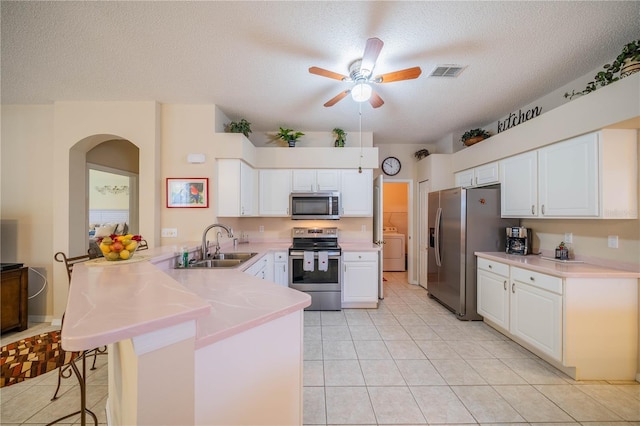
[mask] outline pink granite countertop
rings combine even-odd
[[[237,252],[258,252],[256,256],[237,269],[225,270],[161,270],[152,263],[173,258],[177,249],[173,246],[161,247],[138,253],[131,261],[117,262],[97,262],[75,265],[65,316],[62,344],[65,349],[74,351],[90,349],[130,338],[191,320],[196,320],[196,347],[202,347],[309,306],[310,295],[250,276],[242,272],[269,251],[282,251],[288,248],[289,243],[258,243],[254,244],[238,244]],[[234,251],[228,247],[223,247],[225,252]]]
[[[538,255],[529,255],[525,256],[515,255],[509,255],[503,252],[476,252],[475,256],[504,263],[506,264],[563,278],[640,278],[640,272],[599,265],[588,263],[581,263],[559,262],[551,260],[547,260]]]

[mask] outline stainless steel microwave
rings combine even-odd
[[[340,219],[341,201],[339,192],[294,193],[290,194],[290,206],[291,218],[295,220],[313,219],[332,220]]]

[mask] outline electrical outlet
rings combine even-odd
[[[178,234],[177,228],[162,228],[161,231],[161,237],[171,238],[175,238],[179,235]]]
[[[611,235],[609,236],[608,237],[608,247],[611,248],[618,248],[618,236],[616,235]]]
[[[565,233],[564,236],[564,242],[568,244],[572,244],[573,242],[573,234],[571,233]]]
[[[259,232],[262,233],[264,232],[264,226],[259,226]]]

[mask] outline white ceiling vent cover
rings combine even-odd
[[[445,64],[443,65],[439,65],[430,73],[429,77],[457,77],[467,66],[457,65]]]

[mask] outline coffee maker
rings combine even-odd
[[[506,254],[526,255],[531,253],[532,234],[531,229],[523,227],[506,227]]]

